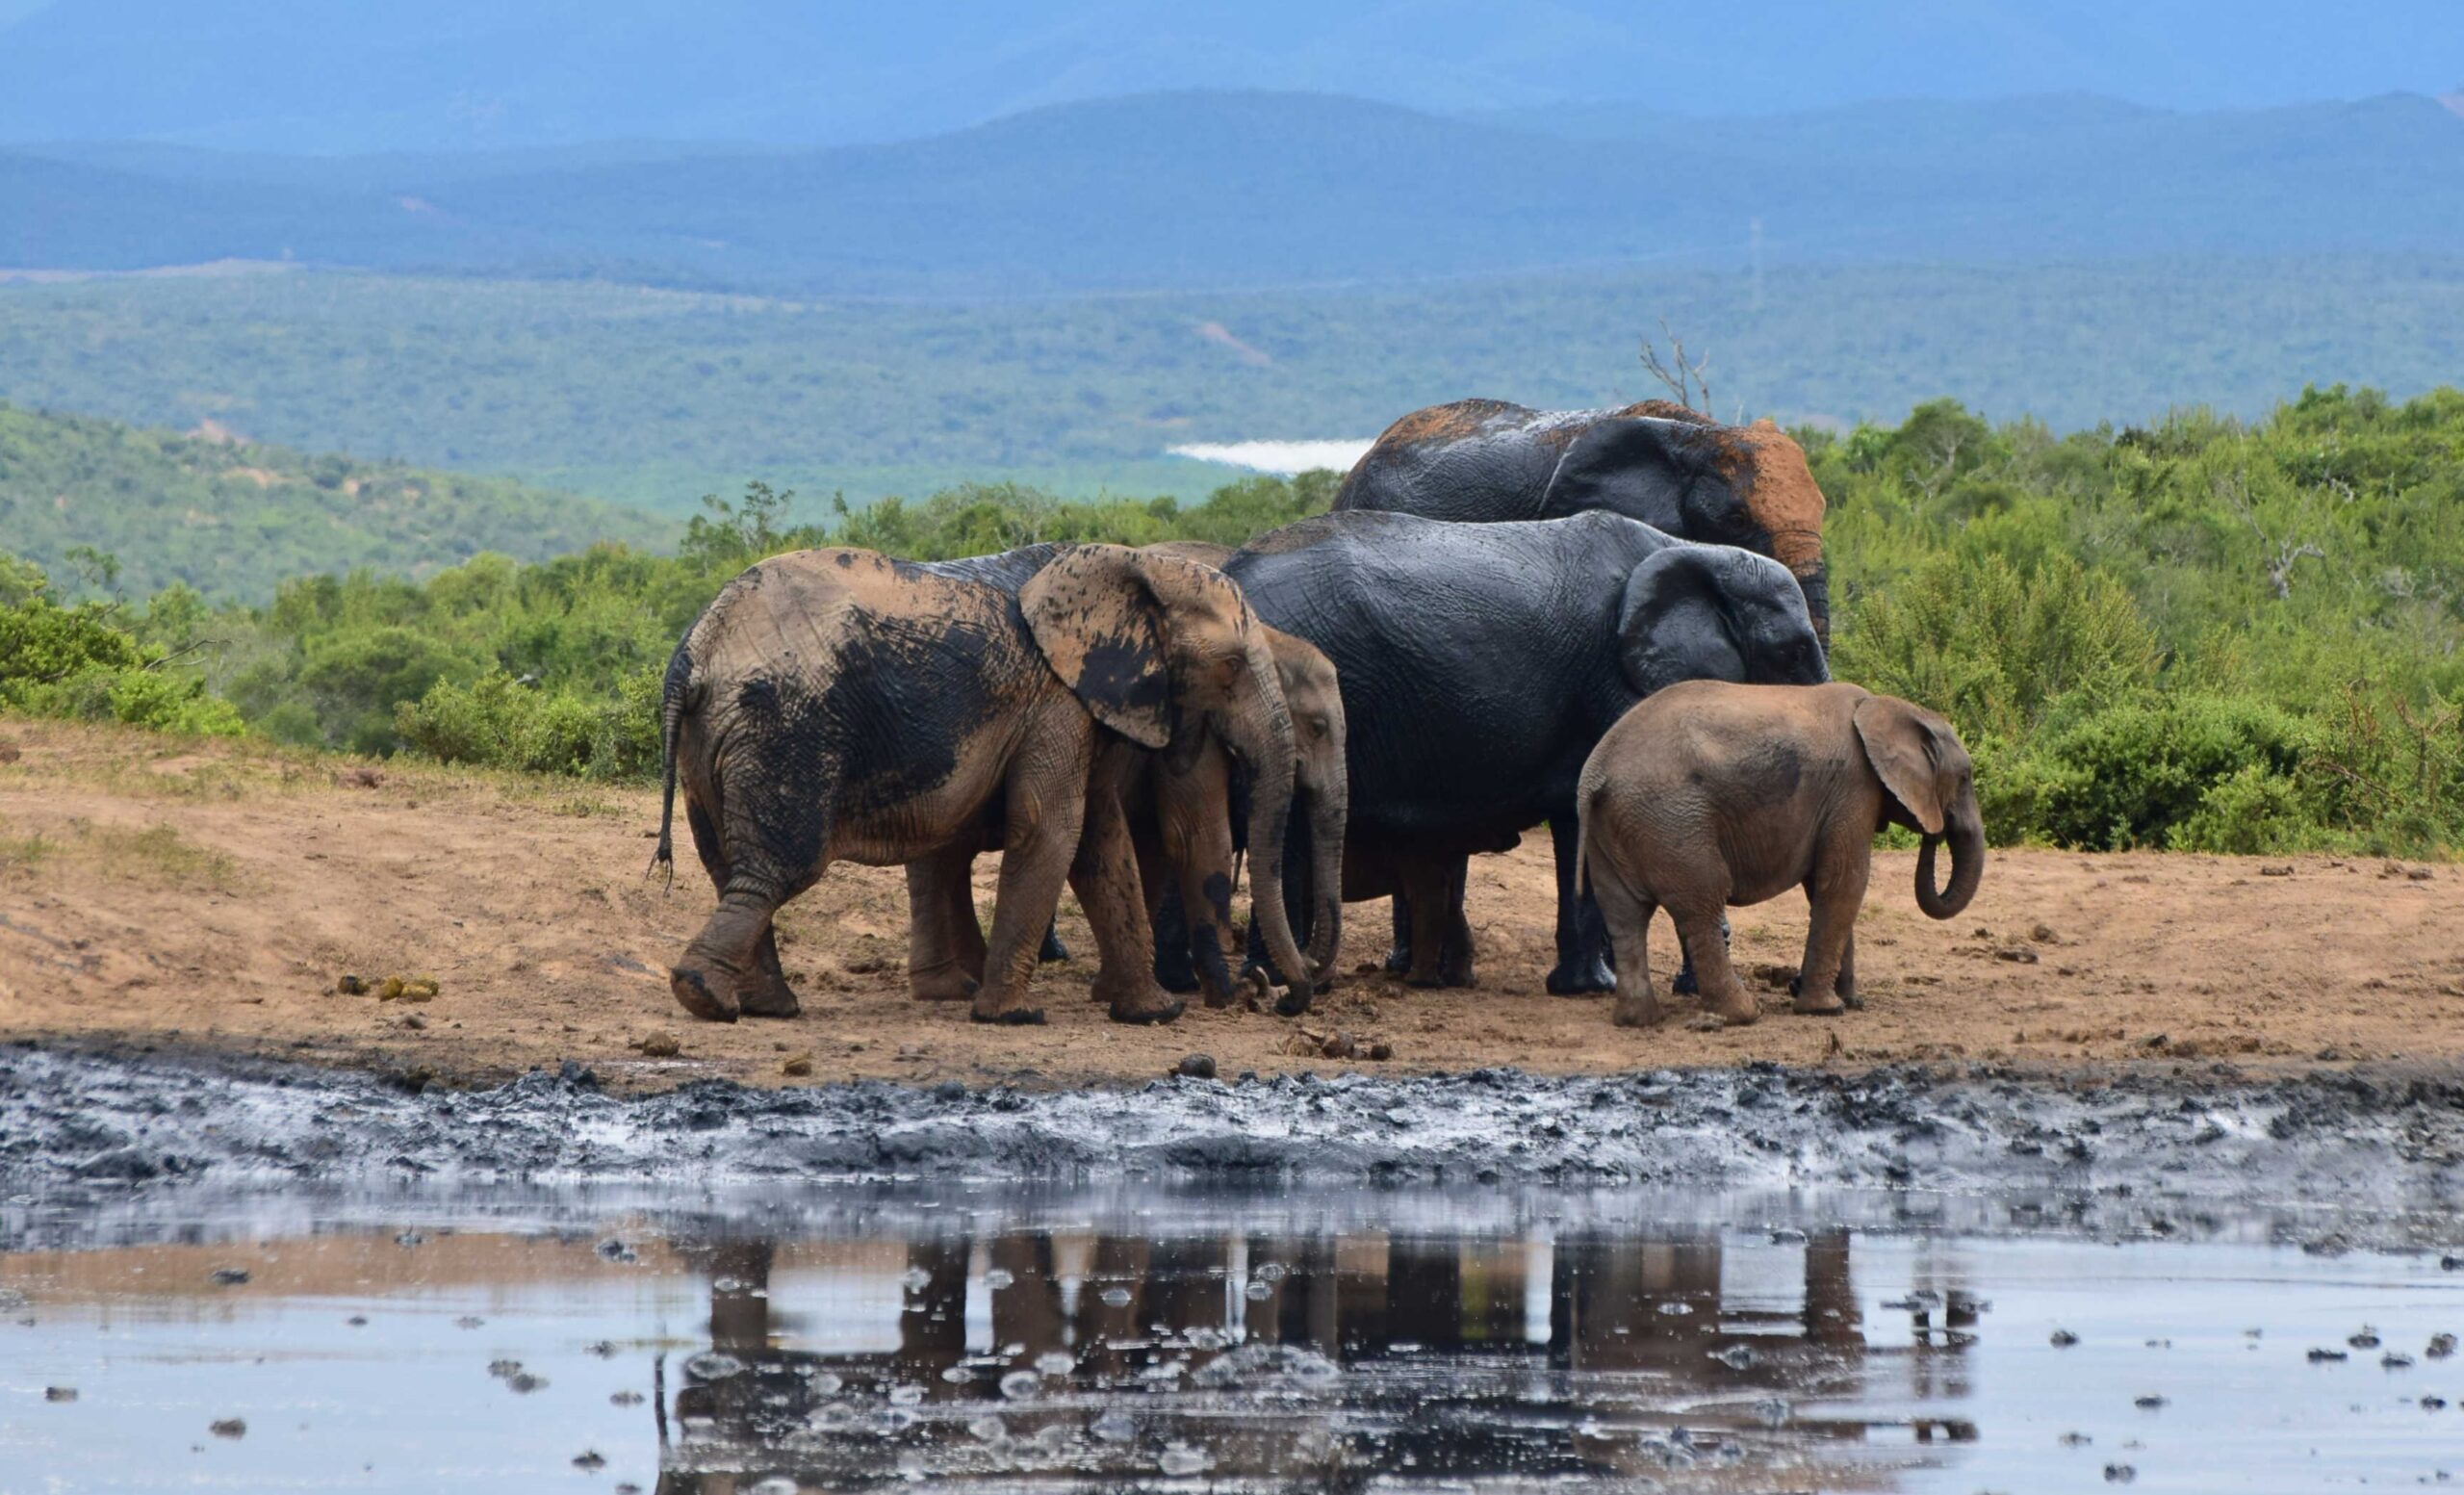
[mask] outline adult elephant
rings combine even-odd
[[[1670,401],[1651,400],[1613,410],[1539,411],[1494,400],[1468,400],[1421,409],[1394,423],[1349,471],[1333,503],[1334,510],[1383,510],[1462,522],[1532,521],[1601,509],[1635,519],[1682,539],[1737,546],[1778,559],[1796,577],[1817,633],[1828,637],[1829,611],[1822,534],[1825,501],[1797,444],[1769,421],[1731,426]]]
[[[1154,971],[1166,991],[1202,991],[1210,1006],[1229,1006],[1237,996],[1227,956],[1236,936],[1230,902],[1245,829],[1254,815],[1252,755],[1201,719],[1176,735],[1170,747],[1125,763],[1117,792],[1127,819],[1155,942]],[[1311,838],[1313,884],[1329,891],[1312,910],[1313,932],[1306,955],[1312,972],[1330,970],[1340,940],[1339,871],[1347,809],[1342,705],[1333,668],[1321,652],[1302,640],[1268,627],[1263,632],[1295,735],[1293,815]],[[911,989],[921,1000],[967,994],[984,960],[985,941],[973,906],[970,866],[974,854],[999,845],[988,836],[979,845],[955,844],[910,867]],[[985,583],[1014,594],[1069,547],[1048,541],[991,554],[922,564],[926,573]],[[1216,570],[1233,551],[1198,542],[1168,542],[1142,548],[1137,554]],[[1288,1017],[1306,1011],[1314,984],[1301,980],[1279,1006]],[[1056,932],[1044,936],[1045,959],[1061,944]]]
[[[1266,942],[1285,969],[1306,970],[1283,910],[1278,874],[1293,781],[1294,734],[1257,615],[1222,575],[1189,561],[1089,545],[1056,556],[1014,593],[854,550],[808,550],[761,561],[732,581],[686,633],[667,670],[663,727],[666,788],[657,858],[672,862],[672,805],[680,781],[695,846],[720,893],[720,904],[670,973],[678,1001],[698,1017],[792,1016],[799,1006],[781,970],[772,924],[775,910],[841,859],[875,864],[910,863],[995,833],[1005,849],[992,930],[971,1013],[983,1022],[1040,1022],[1026,997],[1039,936],[1048,925],[1065,877],[1077,889],[1105,958],[1096,988],[1117,1021],[1169,1020],[1182,1007],[1150,980],[1151,941],[1118,788],[1141,751],[1163,750],[1201,724],[1254,763],[1258,890]]]
[[[1468,981],[1472,940],[1459,907],[1459,867],[1468,854],[1510,848],[1523,831],[1549,820],[1556,845],[1558,958],[1551,991],[1606,991],[1613,986],[1597,908],[1577,893],[1575,786],[1592,746],[1638,700],[1682,679],[1808,684],[1828,679],[1821,648],[1793,578],[1775,561],[1735,548],[1681,541],[1641,523],[1599,511],[1557,520],[1469,525],[1355,510],[1305,520],[1259,538],[1223,566],[1267,622],[1312,642],[1335,663],[1345,709],[1349,802],[1342,895],[1348,902],[1398,893],[1415,909],[1410,978],[1424,986]],[[1286,886],[1298,889],[1295,857]]]

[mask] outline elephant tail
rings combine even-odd
[[[679,767],[679,748],[682,719],[688,708],[692,687],[692,659],[689,635],[675,652],[663,680],[661,721],[662,797],[660,824],[651,869],[664,868],[668,884],[672,887],[674,859],[672,829]]]

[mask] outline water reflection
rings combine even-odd
[[[1194,1475],[1237,1485],[1348,1487],[1379,1471],[1424,1480],[1625,1478],[1821,1462],[1830,1487],[1883,1487],[1924,1442],[1973,1440],[1976,1429],[1959,1413],[1981,1306],[1956,1271],[1913,1282],[1893,1309],[1908,1321],[1885,1347],[1869,1342],[1846,1229],[1785,1235],[1740,1251],[1719,1233],[1457,1235],[1388,1232],[1116,1234],[1089,1228],[999,1229],[921,1235],[819,1279],[781,1272],[777,1242],[719,1236],[685,1246],[684,1256],[708,1278],[708,1351],[680,1358],[660,1415],[662,1491],[736,1495],[750,1488],[838,1488],[879,1480],[1113,1482]],[[1797,1404],[1853,1405],[1883,1364],[1896,1368],[1891,1399],[1926,1409],[1916,1417],[1800,1416]],[[844,1340],[851,1296],[889,1318],[864,1349],[814,1348],[803,1328],[808,1311]]]

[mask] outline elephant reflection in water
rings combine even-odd
[[[1794,1417],[1783,1435],[1763,1431],[1772,1398],[1840,1399],[1861,1394],[1878,1354],[1907,1355],[1917,1401],[1964,1399],[1977,1304],[1956,1280],[1920,1279],[1908,1301],[1914,1343],[1899,1352],[1871,1348],[1851,1273],[1848,1231],[1816,1232],[1802,1248],[1802,1279],[1776,1293],[1723,1288],[1724,1245],[1716,1234],[1647,1240],[1583,1231],[1556,1241],[1349,1233],[1156,1237],[1018,1229],[977,1239],[954,1232],[908,1241],[894,1350],[820,1353],[779,1347],[794,1332],[769,1297],[775,1247],[731,1242],[686,1251],[710,1279],[710,1356],[686,1359],[673,1404],[681,1433],[662,1454],[661,1491],[721,1495],[775,1474],[824,1486],[909,1473],[954,1480],[1042,1463],[1049,1473],[1111,1477],[1153,1471],[1162,1431],[1205,1447],[1216,1478],[1291,1480],[1339,1461],[1459,1475],[1654,1471],[1636,1432],[1536,1444],[1526,1418],[1493,1413],[1518,1400],[1585,1419],[1604,1376],[1660,1380],[1640,1398],[1684,1407],[1685,1424],[1751,1441],[1862,1442],[1864,1421]],[[1233,1345],[1285,1346],[1341,1365],[1308,1395],[1262,1402],[1236,1419],[1203,1415],[1192,1388]],[[1144,1429],[1138,1438],[1107,1442],[1091,1427],[1107,1406],[1128,1406]],[[1917,1418],[1917,1441],[1973,1439],[1965,1420]],[[1621,1412],[1637,1393],[1617,1387]]]

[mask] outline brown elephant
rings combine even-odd
[[[1635,706],[1603,737],[1585,763],[1578,786],[1579,864],[1604,912],[1617,961],[1615,1022],[1648,1026],[1661,1016],[1648,962],[1647,928],[1656,909],[1668,908],[1710,1010],[1732,1025],[1755,1021],[1757,1006],[1734,973],[1720,932],[1723,909],[1765,901],[1792,885],[1805,888],[1812,915],[1794,1004],[1799,1013],[1830,1013],[1856,1005],[1853,930],[1868,881],[1872,837],[1889,824],[1907,825],[1923,836],[1914,880],[1919,908],[1937,919],[1957,916],[1975,895],[1984,869],[1985,836],[1969,755],[1946,720],[1911,703],[1846,684],[1758,686],[1703,681],[1672,685]],[[1952,847],[1952,876],[1947,889],[1936,887],[1936,848],[1946,838]]]
[[[733,580],[688,632],[668,667],[664,705],[666,791],[657,859],[672,863],[672,805],[680,780],[696,847],[721,896],[718,908],[672,970],[671,989],[688,1012],[718,1020],[796,1013],[776,951],[773,914],[839,859],[878,865],[918,862],[996,837],[1005,851],[990,939],[971,996],[977,1021],[1040,1022],[1026,987],[1065,878],[1077,889],[1105,958],[1095,987],[1118,1021],[1168,1020],[1182,1009],[1145,974],[1152,944],[1121,796],[1143,750],[1168,750],[1182,734],[1210,731],[1254,766],[1253,836],[1279,855],[1257,870],[1268,941],[1281,960],[1300,961],[1279,895],[1279,856],[1294,784],[1294,734],[1262,628],[1237,587],[1205,566],[1106,545],[1068,548],[1014,593],[857,550],[813,550],[769,558]]]
[[[1162,751],[1132,754],[1114,764],[1113,793],[1126,816],[1156,948],[1153,966],[1168,991],[1202,990],[1210,1006],[1227,1006],[1238,998],[1227,958],[1235,939],[1230,901],[1240,853],[1233,812],[1236,777],[1245,775],[1248,755],[1201,719]],[[1329,876],[1340,866],[1346,808],[1343,707],[1331,663],[1304,639],[1263,629],[1296,737],[1295,784],[1317,871]],[[909,865],[911,921],[910,978],[911,994],[926,1000],[967,995],[981,976],[987,944],[973,905],[970,871],[974,856],[991,841],[952,845]],[[992,555],[928,564],[926,570],[1018,591],[1066,547],[1040,544]],[[1340,936],[1340,907],[1319,909],[1306,957],[1313,974],[1331,970]],[[1212,567],[1231,551],[1193,541],[1142,547],[1137,554]],[[1296,981],[1276,1006],[1287,1017],[1306,1012],[1314,985]],[[1132,980],[1127,972],[1098,979],[1099,989]]]

